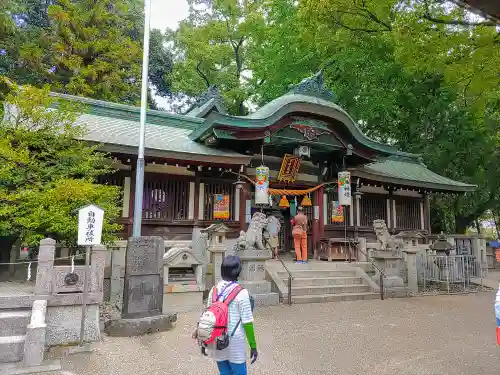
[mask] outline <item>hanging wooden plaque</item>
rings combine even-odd
[[[300,166],[301,161],[300,157],[289,154],[285,154],[282,162],[279,174],[277,180],[281,182],[295,182]]]

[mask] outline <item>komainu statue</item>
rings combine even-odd
[[[391,235],[388,230],[385,220],[380,220],[378,219],[373,221],[373,227],[378,241],[380,246],[379,250],[384,251],[389,251],[398,249],[402,244],[402,240]]]
[[[236,245],[236,251],[249,250],[266,250],[263,240],[263,229],[268,225],[268,220],[265,214],[260,212],[255,212],[253,215],[247,231],[241,231],[240,236],[237,240]]]

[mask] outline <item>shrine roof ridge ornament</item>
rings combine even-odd
[[[211,99],[215,99],[218,100],[223,101],[222,95],[221,95],[219,90],[216,85],[211,85],[210,87],[199,96],[195,102],[195,105],[200,106],[204,104]]]
[[[216,107],[219,112],[224,114],[228,113],[227,109],[224,103],[224,99],[216,85],[211,85],[203,92],[200,95],[196,100],[187,110],[184,114],[188,116],[201,117],[205,115],[209,112],[210,108]]]
[[[289,94],[299,94],[317,97],[333,102],[337,102],[337,98],[335,94],[329,89],[325,86],[324,81],[324,75],[323,70],[321,70],[310,77],[303,79],[299,84],[295,85],[291,85],[290,89]]]

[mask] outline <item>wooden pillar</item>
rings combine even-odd
[[[198,199],[198,217],[199,221],[204,219],[205,191],[205,184],[200,182],[198,185],[199,189],[198,190],[197,201]]]
[[[362,194],[359,190],[359,188],[358,187],[353,195],[354,197],[353,205],[354,203],[354,210],[355,218],[354,223],[355,239],[357,240],[359,236],[359,229],[361,222],[361,206],[360,202]]]
[[[200,185],[200,179],[196,177],[194,184],[194,195],[193,200],[194,198],[193,207],[193,215],[194,225],[196,228],[199,224],[199,211],[200,207],[199,205]]]
[[[316,204],[318,208],[319,218],[318,223],[319,221],[319,238],[320,238],[324,237],[325,217],[325,208],[324,199],[325,201],[324,187],[322,187],[317,190],[316,195]]]
[[[428,192],[424,192],[424,203],[423,207],[424,217],[424,226],[429,235],[431,234],[431,229],[430,210],[430,197]]]
[[[390,232],[393,233],[396,226],[394,211],[395,211],[394,206],[393,188],[389,188],[389,195],[387,201],[387,226]]]
[[[318,191],[317,189],[313,194],[313,207],[312,230],[312,242],[311,240],[312,248],[308,250],[314,254],[319,244],[320,236],[319,231],[320,219],[318,203],[319,202]]]
[[[246,211],[247,199],[250,199],[250,193],[251,185],[248,183],[245,184],[241,186],[243,187],[239,190],[239,218],[237,218],[239,221],[240,227],[240,231],[246,231]]]
[[[122,211],[122,218],[128,219],[129,217],[130,210],[131,190],[131,183],[132,179],[130,176],[126,176],[125,178],[124,176],[123,192]]]

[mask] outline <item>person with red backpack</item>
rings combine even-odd
[[[222,280],[211,290],[208,297],[207,308],[200,318],[196,330],[193,335],[202,346],[202,353],[206,355],[206,350],[216,360],[220,375],[247,375],[246,361],[247,357],[247,341],[250,348],[250,357],[252,365],[257,359],[258,355],[256,344],[253,321],[253,300],[246,289],[242,288],[237,280],[241,271],[241,262],[238,256],[227,256],[223,261],[221,267]]]

